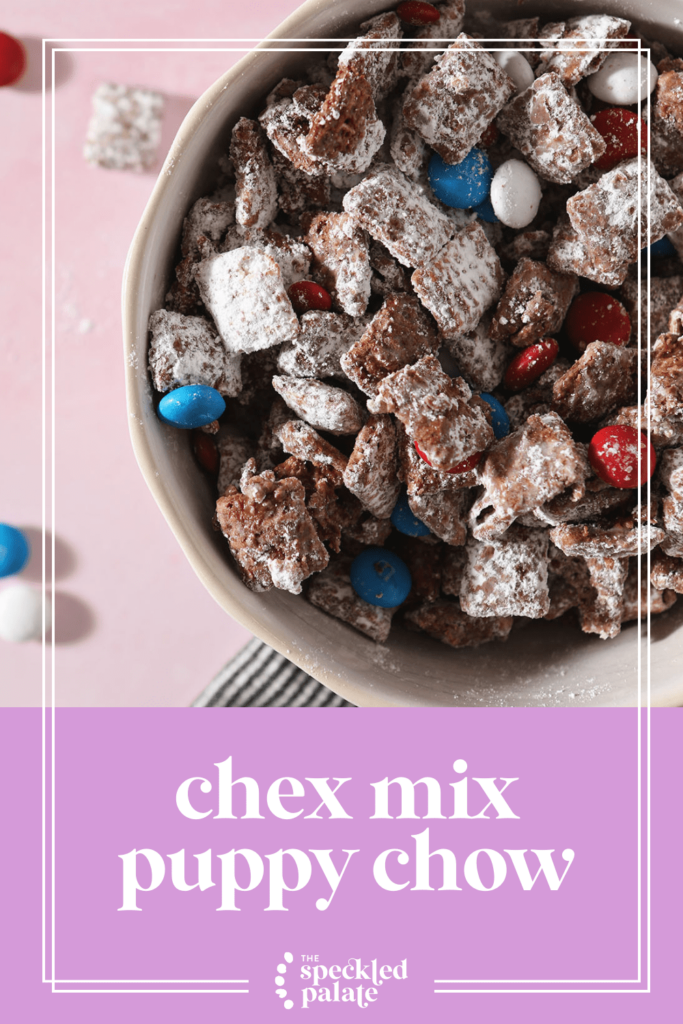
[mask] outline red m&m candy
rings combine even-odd
[[[588,452],[589,460],[599,478],[614,487],[623,489],[634,488],[645,483],[654,471],[656,458],[653,446],[643,433],[628,425],[617,425],[603,428],[594,435],[589,445]]]
[[[601,170],[610,170],[622,161],[638,155],[638,126],[640,121],[641,153],[646,156],[647,148],[647,127],[637,114],[624,108],[612,107],[600,111],[591,117],[593,125],[606,141],[606,151],[595,161],[594,166]]]
[[[219,459],[217,447],[211,436],[199,430],[195,430],[192,436],[192,445],[195,456],[200,465],[208,472],[213,475],[217,474],[219,465]]]
[[[440,13],[436,7],[430,3],[419,0],[405,0],[405,2],[399,4],[396,10],[396,14],[404,23],[412,26],[421,27],[437,22],[440,18]]]
[[[324,288],[312,281],[301,281],[292,284],[288,290],[288,294],[294,310],[299,315],[311,310],[329,311],[333,303],[330,294]]]
[[[512,361],[508,367],[504,379],[504,386],[511,391],[519,391],[524,389],[540,376],[553,364],[559,352],[559,345],[555,339],[549,338],[541,341],[522,350]]]
[[[457,474],[469,472],[480,462],[483,452],[476,452],[447,471],[449,474]],[[432,465],[430,461],[425,454],[419,447],[415,441],[415,448],[418,454],[428,465]]]
[[[631,331],[631,323],[629,315],[621,303],[611,294],[600,292],[586,292],[574,299],[569,309],[564,325],[569,341],[578,351],[583,352],[588,344],[595,341],[610,342],[617,345],[624,345],[628,342]]]
[[[12,85],[22,77],[26,66],[26,52],[21,42],[4,32],[0,32],[0,86]]]

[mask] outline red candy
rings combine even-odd
[[[638,156],[638,125],[640,121],[641,143],[641,153],[645,156],[647,152],[647,127],[637,114],[624,108],[610,107],[598,112],[591,117],[592,124],[605,140],[607,147],[603,155],[595,161],[594,166],[601,170],[610,170],[623,160]]]
[[[548,369],[556,359],[559,352],[559,345],[555,339],[548,338],[526,348],[517,355],[509,365],[504,378],[504,386],[511,391],[519,391],[528,386]]]
[[[631,323],[629,315],[621,303],[610,294],[601,292],[586,292],[575,298],[570,307],[564,325],[568,339],[578,351],[583,352],[588,344],[595,341],[610,342],[617,345],[624,345],[629,341],[631,330]]]
[[[603,428],[594,435],[589,445],[588,452],[589,460],[597,475],[605,482],[616,488],[635,488],[645,483],[654,471],[656,458],[654,448],[644,434],[627,425],[618,425]],[[638,463],[638,451],[640,447],[640,474]]]
[[[321,286],[311,281],[301,281],[292,284],[288,290],[288,295],[296,314],[302,314],[310,310],[330,311],[332,304],[331,295]]]
[[[396,13],[401,20],[405,23],[412,26],[422,27],[437,22],[440,18],[440,13],[436,7],[422,0],[407,0],[396,7]]]
[[[494,144],[498,138],[499,132],[497,126],[493,120],[484,131],[477,143],[477,147],[487,148]]]
[[[211,436],[199,430],[193,431],[192,440],[193,450],[196,458],[200,465],[208,472],[213,475],[217,474],[219,461],[218,456],[218,451],[215,443]]]
[[[458,474],[468,472],[474,468],[480,462],[483,452],[476,452],[447,471],[450,474]],[[428,465],[432,465],[430,461],[415,442],[415,448],[418,454]]]
[[[26,55],[25,50],[21,42],[4,32],[0,32],[0,86],[12,85],[22,77],[26,66]]]

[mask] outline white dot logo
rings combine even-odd
[[[279,998],[284,1000],[284,1008],[288,1010],[293,1008],[293,1001],[290,999],[286,999],[287,994],[287,990],[283,987],[285,983],[285,977],[287,970],[287,965],[293,963],[293,955],[290,951],[283,954],[284,963],[279,963],[276,968],[277,972],[274,980],[276,986],[275,993]]]

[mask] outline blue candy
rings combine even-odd
[[[490,394],[486,393],[480,393],[479,397],[490,405],[492,412],[492,427],[496,440],[507,436],[510,430],[510,421],[508,415],[500,402]]]
[[[455,165],[447,163],[435,152],[430,160],[428,173],[431,187],[439,200],[446,205],[454,208],[467,209],[478,206],[486,200],[489,194],[493,174],[491,164],[487,155],[474,147],[461,162]]]
[[[430,531],[424,523],[414,515],[410,508],[406,494],[404,492],[399,498],[391,514],[391,522],[398,531],[408,536],[418,537],[430,535]]]
[[[676,255],[676,249],[667,236],[666,235],[650,245],[650,252],[652,257],[658,257]]]
[[[28,560],[30,553],[29,543],[24,534],[18,529],[7,524],[0,524],[0,577],[6,577],[20,572]]]
[[[220,417],[226,408],[225,401],[218,391],[205,385],[188,385],[176,389],[166,394],[161,400],[157,410],[160,419],[164,422],[183,429],[193,429],[207,425]]]
[[[353,588],[359,597],[372,605],[389,608],[393,608],[401,604],[409,594],[412,586],[411,574],[405,563],[394,553],[379,547],[368,547],[355,558],[350,569],[350,578]]]
[[[490,223],[498,223],[499,220],[494,211],[489,197],[484,202],[474,208],[473,211],[480,219]]]

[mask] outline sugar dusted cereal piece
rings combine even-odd
[[[311,310],[303,314],[300,320],[300,331],[294,341],[282,347],[278,356],[278,368],[281,373],[292,376],[321,378],[330,377],[345,377],[340,360],[357,341],[362,334],[366,321],[360,321],[343,314]]]
[[[176,312],[185,315],[197,315],[204,311],[196,281],[193,274],[196,258],[192,255],[187,255],[175,268],[175,279],[165,297],[165,308],[170,312]]]
[[[443,371],[437,358],[432,355],[427,355],[414,364],[384,378],[379,385],[376,396],[368,402],[368,411],[375,413],[394,413],[405,426],[410,438],[417,443],[435,469],[447,471],[475,453],[485,450],[495,438],[485,412],[477,401],[472,401],[472,392],[462,378],[452,379]]]
[[[389,134],[390,150],[391,157],[398,169],[410,179],[416,179],[420,174],[424,166],[427,150],[426,144],[417,131],[406,123],[403,113],[404,96],[400,96],[394,102],[392,109],[392,120]]]
[[[485,311],[500,297],[503,280],[503,269],[479,222],[474,222],[458,232],[428,265],[415,271],[411,279],[418,297],[435,318],[444,337],[451,338],[475,329]]]
[[[683,276],[676,275],[666,278],[650,277],[649,288],[650,341],[653,345],[659,335],[669,330],[669,316],[683,296]],[[647,344],[648,288],[644,280],[640,285],[636,278],[628,277],[623,285],[620,294],[624,305],[631,318],[632,324],[632,344],[637,343],[637,319],[640,314],[641,328],[641,343],[644,348]],[[683,234],[683,229],[678,229]]]
[[[272,386],[280,394],[291,409],[314,428],[341,435],[358,433],[363,424],[363,410],[355,399],[345,391],[312,379],[280,376],[275,376],[272,380]]]
[[[272,346],[295,337],[299,330],[299,323],[283,286],[280,268],[275,260],[257,249],[246,246],[204,260],[196,266],[194,273],[203,302],[211,314],[227,349],[232,352],[252,352]]]
[[[548,579],[550,603],[550,608],[544,617],[550,620],[558,618],[571,608],[594,601],[595,595],[585,559],[578,557],[569,558],[558,548],[550,542],[549,547]]]
[[[271,470],[262,474],[242,477],[242,494],[233,486],[217,501],[216,510],[217,519],[247,586],[259,593],[274,587],[300,594],[302,582],[313,573],[321,571],[328,564],[329,556],[319,537],[314,523],[305,507],[305,491],[300,481],[293,478],[278,481]]]
[[[439,346],[438,338],[432,323],[414,296],[400,293],[389,295],[362,335],[341,358],[341,366],[348,377],[366,394],[374,396],[383,379],[428,354],[436,354]]]
[[[672,535],[683,534],[683,502],[672,495],[667,495],[662,500],[662,510],[663,522],[668,534]]]
[[[454,648],[473,647],[495,640],[502,641],[507,639],[514,621],[512,616],[499,617],[475,618],[467,615],[454,600],[440,599],[432,603],[428,603],[406,614],[406,621],[418,627],[432,637]]]
[[[660,153],[653,152],[656,161],[658,155],[666,170],[680,171],[683,167],[683,61],[679,58],[666,58],[658,63],[657,68],[659,75],[653,97],[652,124],[653,136],[660,139]]]
[[[676,602],[676,594],[671,588],[661,591],[655,588],[648,579],[646,564],[641,566],[641,579],[640,590],[638,586],[638,562],[637,558],[631,558],[629,566],[629,570],[624,589],[624,604],[622,614],[622,623],[643,618],[647,615],[648,607],[651,614],[659,614],[667,610]]]
[[[683,502],[683,448],[667,449],[660,455],[658,463],[658,478],[677,501]]]
[[[590,577],[591,584],[595,591],[595,597],[591,602],[583,601],[578,608],[582,632],[598,634],[602,639],[614,638],[620,632],[624,602],[624,587],[628,572],[628,558],[618,558],[610,556],[585,558]]]
[[[574,275],[558,274],[542,263],[523,257],[517,264],[506,285],[491,322],[491,337],[496,340],[510,339],[515,346],[525,347],[546,336],[556,334],[562,325],[571,302],[578,289],[578,283]]]
[[[653,427],[660,430],[663,425],[674,427],[679,432],[683,427],[683,338],[666,332],[658,338],[654,345],[650,370],[650,387],[645,406],[645,414],[650,416]]]
[[[470,386],[477,390],[490,392],[501,384],[512,353],[510,345],[506,340],[494,340],[491,335],[491,320],[488,315],[484,315],[474,330],[444,340],[445,346],[457,363],[460,373]]]
[[[372,88],[373,97],[376,103],[390,93],[395,86],[398,76],[398,47],[403,34],[400,21],[395,12],[387,12],[377,16],[362,24],[360,29],[366,29],[365,34],[350,42],[339,55],[339,68],[351,67],[355,74],[366,79]]]
[[[460,162],[476,144],[484,131],[515,91],[514,83],[498,64],[493,55],[484,50],[473,38],[461,33],[452,45],[437,58],[435,67],[419,81],[406,100],[403,110],[405,122],[419,132],[425,142],[440,154],[447,163],[455,164]]]
[[[598,71],[608,56],[607,50],[615,46],[629,31],[631,22],[604,14],[582,16],[569,19],[564,25],[562,33],[554,45],[543,45],[546,68],[558,73],[567,87],[574,85],[583,78]]]
[[[481,541],[500,538],[518,517],[544,504],[569,488],[575,497],[581,497],[585,490],[585,480],[589,468],[585,453],[573,440],[567,427],[554,411],[540,415],[531,415],[523,426],[496,443],[486,456],[478,472],[485,491],[475,502],[470,512],[470,523],[474,537]],[[482,517],[488,508],[492,511]]]
[[[459,597],[464,570],[467,562],[467,554],[465,546],[455,547],[447,545],[443,552],[441,579],[442,590],[444,594]]]
[[[408,40],[408,48],[401,52],[401,70],[409,79],[414,80],[426,72],[433,63],[436,55],[432,50],[442,44],[444,40],[453,40],[461,34],[465,13],[465,0],[448,0],[438,6],[439,20],[419,29],[413,39]]]
[[[481,542],[471,538],[467,545],[467,563],[464,570],[460,593],[461,608],[469,615],[479,617],[520,615],[532,618],[542,618],[549,611],[548,570],[548,534],[542,530],[530,530],[515,525],[501,540]]]
[[[399,425],[397,432],[399,444],[399,477],[407,486],[407,494],[409,506],[414,515],[422,521],[434,535],[449,545],[459,546],[464,544],[467,536],[466,519],[470,501],[468,488],[477,482],[476,472],[454,475],[440,472],[428,466],[418,454],[403,428]]]
[[[363,512],[358,521],[344,530],[344,539],[347,543],[347,549],[350,541],[356,544],[355,550],[346,552],[353,555],[361,551],[363,546],[383,546],[392,531],[392,525],[390,519],[378,519],[367,512]]]
[[[364,507],[379,519],[388,518],[393,510],[400,488],[397,473],[396,434],[391,416],[371,416],[358,434],[344,474],[344,483],[350,492],[360,499]]]
[[[335,305],[351,316],[360,316],[365,312],[371,292],[371,271],[367,239],[365,233],[347,213],[320,213],[315,216],[310,224],[305,239],[313,254],[312,272],[314,277],[331,295]]]
[[[308,587],[306,596],[310,603],[353,627],[379,643],[383,643],[389,635],[392,618],[396,610],[368,604],[357,595],[351,584],[349,572],[352,559],[344,554],[332,559],[328,568],[313,578]]]
[[[653,552],[651,566],[651,583],[657,591],[671,590],[679,594],[683,594],[683,558],[674,558],[657,549]]]
[[[205,238],[216,244],[220,242],[228,228],[235,222],[235,201],[218,194],[198,199],[191,208],[183,223],[181,246],[181,253],[185,257],[190,253],[195,261],[201,257],[198,242],[199,238]]]
[[[538,78],[530,87],[511,101],[500,113],[496,122],[498,127],[524,155],[529,164],[540,177],[560,184],[572,182],[578,173],[589,166],[604,153],[606,146],[603,138],[577,103],[570,97],[558,74],[548,73]]]
[[[222,496],[231,486],[238,487],[245,464],[254,454],[254,447],[252,442],[234,426],[226,425],[220,427],[215,439],[219,457],[219,470],[217,484],[218,495]]]
[[[290,96],[284,95],[274,100],[259,117],[259,121],[273,145],[296,169],[311,175],[326,173],[311,157],[305,153],[299,143],[310,131],[312,117],[321,109],[328,91],[320,84],[303,85]]]
[[[331,480],[341,485],[348,461],[346,456],[324,439],[308,424],[299,420],[289,419],[274,430],[285,452],[293,455],[303,461],[307,461],[326,470]]]
[[[597,420],[612,409],[634,399],[637,385],[638,353],[633,349],[624,348],[608,342],[596,341],[589,344],[582,355],[553,385],[553,406],[564,419],[576,423],[585,423]]]
[[[324,172],[308,173],[297,168],[277,150],[274,149],[271,157],[277,180],[278,194],[278,207],[292,224],[300,224],[304,216],[310,212],[328,207],[330,203],[331,195],[330,177]]]
[[[267,152],[265,135],[258,122],[242,117],[235,125],[232,131],[230,147],[230,156],[233,162],[236,180],[236,220],[239,225],[246,228],[266,228],[274,218],[277,212],[277,189],[275,172]]]
[[[173,388],[194,384],[201,384],[214,388],[224,395],[234,397],[241,391],[241,356],[228,353],[211,325],[203,319],[161,309],[151,315],[149,325],[152,336],[148,359],[153,384],[157,391],[166,392]]]
[[[632,516],[624,516],[611,523],[601,525],[588,523],[574,524],[564,524],[553,528],[550,532],[550,540],[567,555],[587,558],[607,556],[621,558],[646,552],[661,543],[665,536],[664,530],[657,526],[645,523],[641,525],[640,538],[637,524]]]
[[[377,117],[371,83],[359,73],[353,61],[345,65],[341,65],[321,107],[311,118],[309,132],[298,140],[298,144],[305,156],[311,159],[314,167],[319,165],[329,172],[359,173],[366,170],[382,144],[386,133],[383,123]]]
[[[419,267],[430,263],[454,234],[453,222],[427,198],[423,187],[409,180],[395,168],[387,167],[369,176],[348,191],[343,200],[344,209],[375,239],[381,242],[402,265],[413,267]]]
[[[573,273],[610,287],[617,287],[625,281],[628,271],[628,261],[613,261],[607,260],[597,265],[589,254],[588,249],[572,225],[568,217],[563,214],[553,230],[553,236],[547,258],[548,266],[563,273]]]
[[[229,228],[220,248],[220,252],[229,252],[245,247],[257,249],[274,259],[280,268],[283,286],[286,290],[294,283],[308,278],[312,255],[311,251],[305,243],[277,229],[262,230],[255,228]]]
[[[595,476],[587,481],[585,494],[579,498],[573,498],[571,494],[563,493],[534,510],[535,517],[542,523],[554,526],[567,522],[579,522],[599,519],[603,513],[619,508],[630,503],[631,495],[628,490],[615,488],[605,484]]]
[[[84,157],[89,164],[109,169],[143,171],[154,165],[161,137],[161,122],[164,100],[160,93],[146,89],[108,83],[100,85],[92,96],[93,113],[88,127],[84,149]]]

